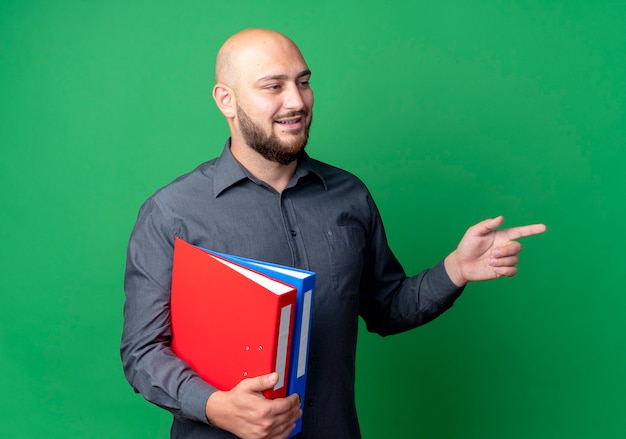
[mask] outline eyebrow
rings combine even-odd
[[[289,78],[289,76],[287,75],[282,74],[280,75],[270,75],[262,77],[255,81],[257,83],[266,82],[264,81],[281,80],[285,80]],[[296,78],[300,78],[311,74],[311,71],[308,69],[306,69],[296,75]]]

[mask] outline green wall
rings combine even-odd
[[[502,213],[510,225],[542,221],[550,227],[546,235],[526,239],[518,277],[469,286],[455,307],[435,322],[410,333],[384,339],[362,331],[359,345],[357,395],[364,438],[620,438],[626,435],[624,252],[626,128],[626,1],[321,1],[298,3],[251,1],[0,1],[0,229],[1,247],[0,344],[0,436],[8,438],[166,438],[170,416],[136,396],[123,378],[118,353],[123,298],[122,281],[126,242],[140,203],[158,187],[220,152],[228,130],[210,97],[214,54],[223,40],[242,27],[273,27],[295,38],[314,72],[312,84],[316,93],[316,113],[309,153],[355,172],[369,185],[383,214],[392,246],[410,273],[434,264],[453,249],[468,225]]]

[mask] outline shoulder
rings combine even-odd
[[[310,169],[322,179],[326,185],[328,190],[334,190],[349,187],[355,190],[369,192],[364,182],[357,176],[349,171],[319,160],[311,158],[309,158],[309,163]]]
[[[139,210],[134,233],[141,229],[158,229],[179,231],[182,224],[199,216],[206,215],[205,210],[209,207],[205,201],[213,199],[213,170],[217,158],[201,164],[194,169],[184,174],[157,190],[144,201]]]
[[[199,165],[192,170],[178,177],[153,193],[149,198],[161,203],[168,204],[180,199],[181,197],[186,198],[206,195],[207,192],[213,189],[214,170],[217,159],[213,159]]]
[[[213,170],[217,159],[213,159],[199,165],[191,171],[181,175],[172,181],[161,187],[151,194],[142,204],[139,210],[139,219],[150,217],[154,220],[161,218],[167,222],[179,214],[185,215],[189,210],[195,210],[197,206],[202,205],[201,200],[210,199],[210,196],[213,192]]]

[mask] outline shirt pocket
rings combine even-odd
[[[362,228],[354,226],[344,226],[342,227],[335,227],[327,230],[326,235],[330,252],[330,260],[332,288],[343,299],[353,300],[357,297],[360,289],[361,276],[364,263],[364,256],[366,241],[366,236],[365,232]]]

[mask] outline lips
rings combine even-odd
[[[279,124],[286,125],[292,125],[297,124],[301,122],[301,118],[297,118],[293,119],[285,120],[281,120],[275,121]]]
[[[282,118],[275,121],[279,126],[281,130],[285,132],[294,132],[299,131],[303,128],[304,124],[304,118],[299,116],[295,117]]]
[[[288,112],[278,116],[275,120],[276,123],[286,128],[290,128],[291,127],[295,128],[299,125],[304,123],[304,120],[308,113],[306,110],[302,110],[300,111],[294,111]]]

